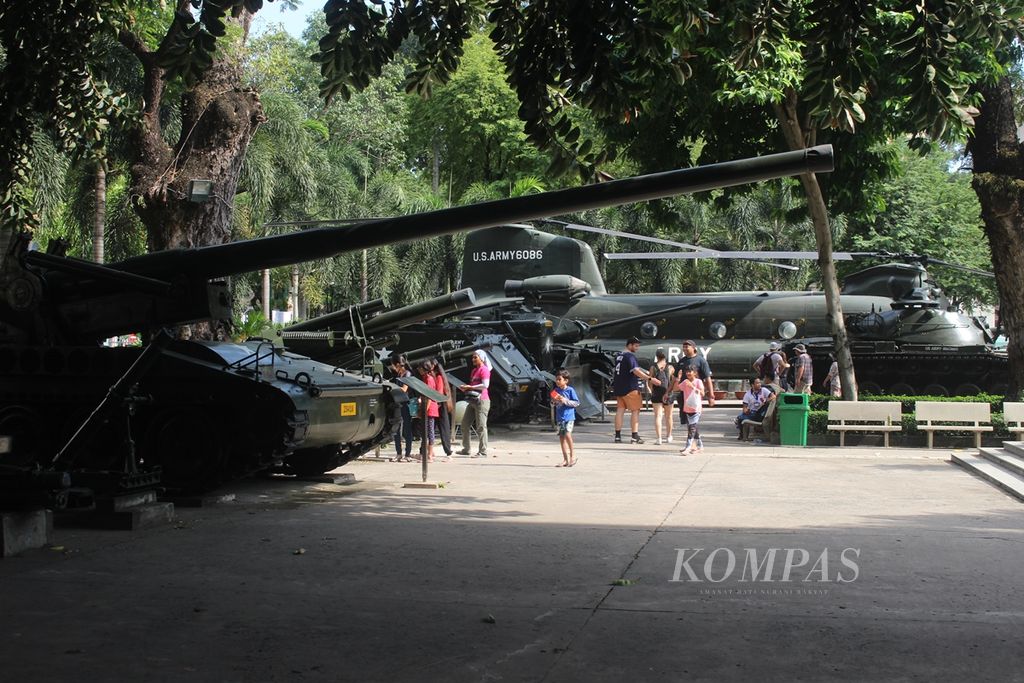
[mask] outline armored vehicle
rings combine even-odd
[[[823,292],[794,291],[706,292],[691,294],[608,294],[592,249],[582,241],[537,230],[525,225],[508,225],[472,232],[466,239],[462,284],[473,287],[480,301],[514,295],[542,308],[555,322],[555,337],[570,335],[615,351],[623,347],[625,338],[635,335],[642,340],[641,355],[651,360],[657,347],[664,348],[671,363],[680,357],[682,341],[693,338],[711,366],[717,379],[749,379],[752,363],[774,340],[788,347],[804,342],[815,361],[814,375],[819,382],[827,372],[832,343]],[[953,311],[941,288],[921,263],[891,263],[862,270],[846,277],[841,290],[841,301],[860,390],[868,393],[968,395],[984,391],[1000,394],[1007,389],[1007,355],[994,346],[995,334],[981,320]]]
[[[388,438],[401,392],[386,382],[293,354],[264,340],[238,345],[210,342],[170,341],[160,328],[202,320],[231,318],[225,277],[395,242],[432,237],[472,229],[795,174],[832,170],[831,148],[825,147],[731,162],[335,228],[324,228],[228,244],[153,253],[102,266],[65,256],[56,242],[48,254],[30,250],[28,234],[13,239],[0,273],[0,432],[13,437],[13,452],[0,456],[0,504],[24,500],[26,488],[52,489],[70,483],[114,493],[155,484],[163,474],[165,484],[191,490],[206,489],[233,475],[278,464],[298,470],[326,469],[354,457]],[[143,348],[105,348],[99,343],[107,337],[139,332],[150,342]]]

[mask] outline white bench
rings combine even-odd
[[[1003,408],[1004,410],[1003,414],[1007,430],[1016,436],[1017,440],[1021,440],[1024,429],[1024,403],[1014,402],[1004,402]]]
[[[935,431],[966,431],[973,432],[975,437],[975,447],[981,449],[981,433],[994,431],[992,425],[986,424],[991,422],[990,403],[942,402],[917,401],[915,405],[915,418],[918,429],[927,433],[927,448],[933,448],[933,435]]]
[[[840,431],[840,447],[845,446],[845,433],[849,431],[880,432],[884,433],[884,447],[889,448],[889,433],[902,431],[902,404],[898,402],[851,401],[831,400],[828,405],[828,430]],[[830,424],[835,421],[839,424]]]

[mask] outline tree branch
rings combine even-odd
[[[135,55],[144,65],[147,59],[151,58],[152,52],[135,33],[122,28],[118,33],[118,39],[119,43]]]

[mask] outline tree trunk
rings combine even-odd
[[[136,55],[143,67],[142,120],[135,134],[136,157],[131,166],[133,206],[147,230],[147,243],[150,251],[195,247],[228,242],[231,236],[233,203],[246,150],[258,126],[266,120],[257,92],[240,87],[242,74],[240,52],[241,45],[232,45],[226,40],[219,43],[216,59],[197,84],[183,93],[181,101],[181,132],[173,147],[164,143],[160,115],[165,90],[164,73],[157,63],[156,55],[134,34],[122,30],[119,40]],[[205,202],[192,202],[189,198],[190,180],[212,180],[212,195]],[[253,16],[244,10],[235,21],[241,25],[243,45]],[[178,10],[187,11],[190,6],[189,0],[178,0]],[[198,326],[194,332],[197,337],[203,334]]]
[[[106,169],[104,159],[96,162],[96,170],[94,188],[94,220],[92,240],[92,254],[94,262],[104,264],[104,248],[106,201]]]
[[[271,294],[270,290],[271,286],[270,269],[262,269],[262,306],[264,318],[268,321],[272,321],[271,312]]]
[[[368,250],[363,248],[361,256],[361,267],[360,282],[361,302],[365,303],[368,299]]]
[[[436,137],[432,141],[432,190],[435,195],[439,192],[440,173],[440,154],[439,143]]]
[[[989,242],[1000,300],[999,312],[1002,326],[1007,337],[1010,378],[1008,396],[1015,399],[1024,386],[1024,230],[1024,147],[1018,138],[1011,84],[1008,78],[1002,78],[997,84],[977,86],[984,98],[981,114],[976,118],[974,135],[967,145],[973,161],[973,187],[979,199],[984,227]]]
[[[806,195],[815,235],[819,257],[818,261],[824,288],[826,312],[834,342],[834,347],[839,369],[844,400],[857,400],[857,389],[850,347],[841,306],[840,293],[833,256],[833,247],[826,205],[815,175],[810,173],[801,175],[800,179]],[[775,111],[790,150],[806,149],[807,145],[806,135],[797,115],[797,96],[791,89],[783,102],[775,104]]]
[[[293,265],[291,269],[291,274],[289,294],[289,308],[292,314],[292,323],[296,322],[299,318],[299,270],[297,265]]]

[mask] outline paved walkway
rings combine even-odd
[[[936,680],[1024,680],[1024,650],[1018,645],[1024,616],[1024,506],[949,463],[947,451],[757,447],[726,436],[733,408],[710,410],[706,454],[680,458],[677,446],[613,446],[610,424],[581,425],[577,433],[579,465],[562,470],[556,435],[536,427],[493,433],[494,458],[459,458],[432,466],[432,478],[447,484],[438,491],[402,489],[401,482],[419,480],[419,465],[361,461],[344,467],[360,481],[351,487],[272,480],[245,481],[230,488],[235,501],[201,509],[179,509],[175,527],[141,532],[56,531],[56,547],[0,561],[3,678],[12,681],[419,681]]]

